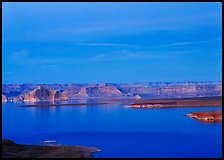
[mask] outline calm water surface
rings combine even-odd
[[[13,140],[17,143],[24,144],[39,144],[43,141],[48,140],[56,140],[58,144],[69,145],[74,145],[94,147],[101,149],[103,151],[94,154],[94,157],[222,157],[222,124],[205,124],[185,116],[184,115],[190,112],[197,111],[220,110],[222,107],[192,108],[156,109],[138,109],[124,108],[125,103],[114,103],[101,105],[79,106],[23,107],[16,107],[24,104],[18,103],[6,103],[2,105],[2,135],[4,139],[9,139]],[[88,99],[88,103],[95,103],[96,101]],[[82,101],[77,101],[74,103],[86,103]]]

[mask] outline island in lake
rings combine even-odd
[[[222,111],[206,111],[204,112],[193,112],[186,114],[186,116],[199,120],[199,121],[208,123],[219,122],[221,123],[222,121]]]

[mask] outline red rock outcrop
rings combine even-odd
[[[215,122],[222,122],[222,111],[208,111],[204,112],[192,112],[185,115],[188,116],[188,117],[196,119],[202,122],[208,122],[206,123]]]
[[[2,102],[7,102],[7,97],[4,95],[2,95]]]
[[[55,90],[53,90],[49,88],[45,88],[41,86],[38,86],[36,89],[27,94],[25,94],[24,99],[24,101],[36,102],[39,101],[51,101],[60,100],[60,92]]]

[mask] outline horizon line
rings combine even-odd
[[[13,85],[18,84],[16,85],[28,84],[32,84],[35,85],[33,84],[41,85],[39,84],[46,85],[61,84],[79,84],[77,85],[81,84],[79,85],[92,84],[129,84],[144,83],[215,83],[219,82],[217,83],[222,83],[222,81],[150,81],[146,82],[129,82],[125,83],[121,82],[110,82],[94,83],[71,83],[73,82],[69,83],[2,83],[2,85],[11,85],[11,84]]]

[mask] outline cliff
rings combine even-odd
[[[55,90],[49,89],[51,88],[46,88],[42,86],[38,86],[35,90],[32,91],[27,94],[24,95],[24,101],[34,102],[43,101],[52,101],[59,100],[60,98],[60,92]]]
[[[104,97],[119,96],[123,96],[122,92],[115,87],[116,86],[110,86],[102,85],[101,83],[101,85],[94,87],[89,87],[86,89],[89,96],[94,97],[102,97],[100,96]]]
[[[69,100],[74,98],[105,97],[122,97],[120,98],[130,97],[138,99],[138,98],[145,99],[145,98],[150,99],[178,98],[199,97],[209,97],[222,96],[222,82],[148,82],[144,83],[137,83],[123,84],[113,83],[91,84],[2,84],[2,95],[6,96],[8,100],[19,101],[41,101],[50,100],[50,101],[58,99],[61,100]],[[36,90],[38,86],[44,88],[37,91]]]
[[[20,102],[24,101],[24,95],[20,95],[18,96],[17,96],[13,98],[13,102]]]
[[[88,90],[84,87],[82,87],[77,94],[73,95],[76,97],[89,97],[87,91]]]
[[[7,97],[4,95],[2,95],[2,102],[7,102]]]

